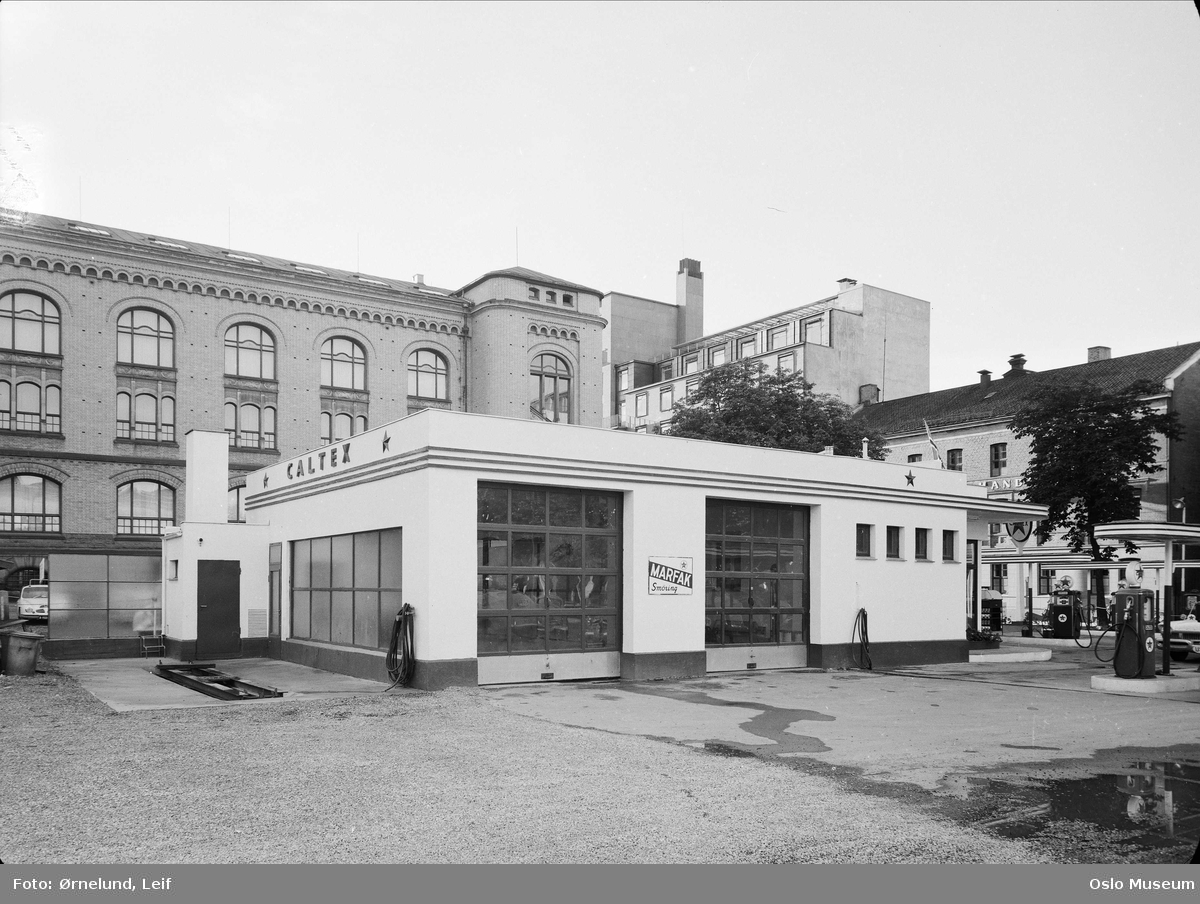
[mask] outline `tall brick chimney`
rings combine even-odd
[[[676,299],[677,310],[677,343],[682,344],[699,338],[704,335],[704,318],[703,275],[700,262],[692,259],[682,259],[679,264]]]

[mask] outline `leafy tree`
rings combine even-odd
[[[1039,524],[1038,537],[1046,541],[1055,530],[1065,528],[1065,537],[1073,553],[1089,547],[1094,560],[1103,561],[1113,558],[1113,547],[1100,547],[1093,530],[1096,524],[1137,518],[1140,500],[1130,481],[1140,474],[1152,474],[1164,469],[1156,461],[1160,441],[1183,436],[1176,412],[1157,412],[1144,399],[1162,390],[1151,381],[1139,381],[1117,391],[1104,391],[1089,382],[1048,387],[1016,414],[1011,425],[1015,437],[1031,437],[1030,461],[1025,471],[1024,499],[1048,507],[1048,518]],[[1126,551],[1136,552],[1137,546],[1126,541]]]
[[[706,372],[688,398],[674,404],[670,432],[674,436],[799,451],[819,452],[832,444],[835,454],[860,456],[863,437],[868,439],[868,454],[875,459],[884,459],[886,449],[882,434],[864,425],[854,416],[851,407],[832,395],[812,393],[813,386],[796,373],[783,374],[769,373],[757,362],[739,361]]]

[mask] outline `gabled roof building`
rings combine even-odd
[[[890,461],[961,471],[969,482],[986,488],[991,496],[1019,500],[1029,456],[1029,440],[1014,437],[1009,426],[1014,415],[1049,386],[1086,381],[1101,390],[1118,390],[1145,379],[1159,388],[1145,398],[1155,409],[1178,412],[1184,431],[1183,439],[1160,444],[1159,461],[1164,470],[1142,476],[1137,480],[1143,521],[1181,521],[1190,509],[1200,512],[1200,341],[1113,358],[1108,347],[1088,348],[1088,362],[1040,371],[1027,369],[1024,355],[1013,355],[1001,377],[982,369],[976,383],[892,400],[865,407],[861,417],[888,437]],[[979,557],[983,583],[1004,596],[1006,616],[1016,622],[1025,616],[1026,590],[1032,591],[1034,612],[1044,609],[1056,584],[1067,576],[1075,589],[1084,592],[1095,614],[1118,581],[1117,568],[1092,570],[1088,554],[1072,554],[1060,540],[1040,545],[1033,539],[1019,551],[1002,523],[992,523]],[[1180,550],[1185,558],[1176,570],[1177,590],[1200,592],[1200,550]],[[1152,571],[1163,566],[1162,546],[1142,549],[1143,565]]]

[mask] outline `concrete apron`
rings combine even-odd
[[[261,658],[216,661],[215,666],[218,670],[246,681],[283,691],[284,697],[242,702],[223,701],[189,689],[156,675],[153,670],[158,661],[122,659],[55,661],[55,667],[78,680],[85,690],[117,712],[153,709],[174,709],[219,706],[243,706],[288,699],[384,692],[389,685],[310,668],[278,660]],[[164,663],[178,663],[178,660],[162,659]]]
[[[1091,671],[1076,664],[1027,663],[953,664],[885,673],[857,671],[790,671],[735,674],[672,682],[529,685],[490,688],[489,698],[497,705],[523,715],[567,725],[651,738],[697,747],[783,760],[807,758],[860,771],[869,779],[952,791],[964,782],[962,776],[1012,764],[1091,758],[1098,750],[1122,747],[1160,747],[1200,743],[1200,719],[1196,718],[1200,692],[1168,698],[1106,694],[1089,688]],[[1021,683],[1021,669],[1039,669],[1032,683]]]

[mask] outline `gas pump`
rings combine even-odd
[[[1116,646],[1113,657],[1114,672],[1119,678],[1155,678],[1154,599],[1154,592],[1135,586],[1114,592],[1114,620],[1113,629],[1116,633]]]
[[[1069,579],[1065,577],[1061,581],[1061,586],[1052,592],[1052,600],[1048,608],[1052,637],[1059,639],[1078,639],[1080,635],[1080,625],[1082,620],[1081,591],[1071,590]]]

